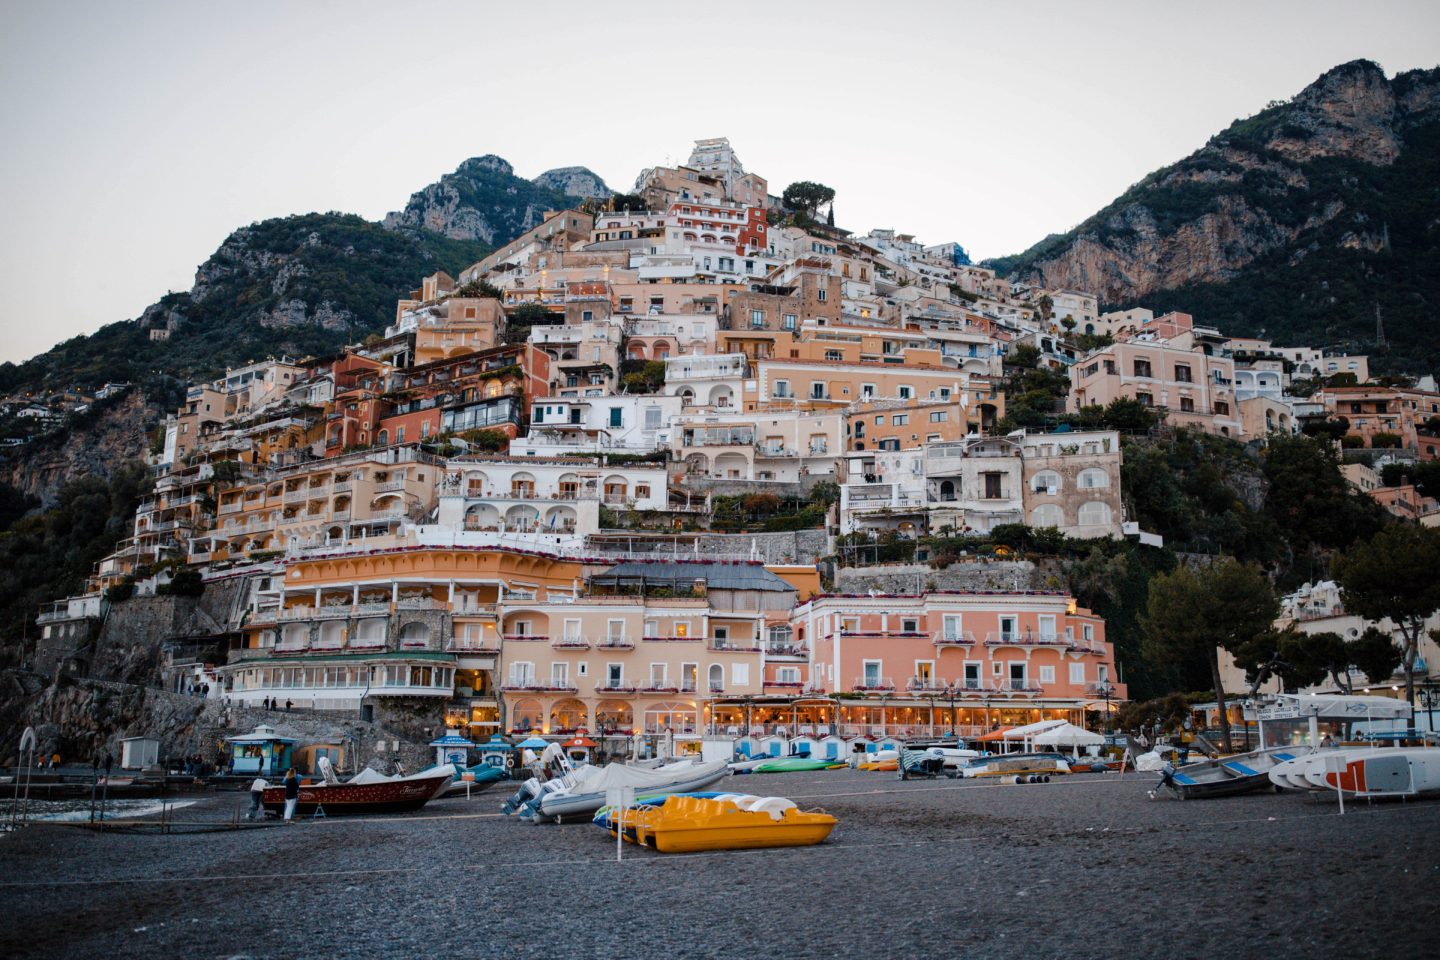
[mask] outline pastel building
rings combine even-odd
[[[1119,398],[1134,400],[1147,407],[1164,407],[1170,423],[1197,427],[1205,431],[1238,438],[1244,435],[1234,387],[1235,371],[1232,358],[1221,355],[1207,337],[1185,329],[1169,339],[1139,339],[1120,341],[1090,353],[1072,367],[1069,409],[1075,411],[1090,405],[1104,406]]]
[[[1061,592],[990,592],[976,593],[929,592],[913,595],[856,596],[822,595],[799,605],[790,619],[795,642],[803,645],[805,662],[798,667],[804,689],[833,698],[835,722],[842,733],[931,734],[948,725],[962,736],[974,736],[994,727],[1061,717],[1082,724],[1085,712],[1100,709],[1096,699],[1125,700],[1125,684],[1117,682],[1113,648],[1105,637],[1105,622]]]
[[[756,563],[626,562],[590,576],[585,596],[554,602],[507,599],[500,607],[503,643],[501,688],[507,728],[513,732],[570,733],[580,730],[605,734],[637,732],[691,735],[737,722],[739,700],[760,697],[764,689],[766,624],[786,620],[797,596],[795,586]]]

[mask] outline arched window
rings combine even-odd
[[[388,430],[380,430],[376,436],[376,444],[383,446],[388,444]]]
[[[711,693],[719,693],[723,692],[724,684],[724,667],[720,664],[711,664],[708,669],[708,691]]]
[[[1063,512],[1057,504],[1042,504],[1032,509],[1031,520],[1031,526],[1038,528],[1057,528],[1063,525]]]
[[[1061,477],[1057,472],[1048,470],[1036,473],[1032,479],[1031,488],[1034,492],[1052,495],[1056,494],[1060,491],[1062,483]]]
[[[1080,489],[1094,489],[1109,488],[1109,475],[1103,470],[1096,468],[1090,468],[1080,472],[1076,482]]]
[[[956,491],[956,487],[953,481],[947,479],[942,481],[939,486],[939,493],[941,501],[949,502],[957,499]]]
[[[430,635],[430,629],[428,625],[419,621],[413,621],[402,626],[399,634],[400,646],[404,648],[410,648],[425,647],[429,645]]]
[[[1092,501],[1082,505],[1077,516],[1080,526],[1103,526],[1111,523],[1111,510],[1108,504],[1101,501]]]

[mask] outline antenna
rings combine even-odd
[[[1375,307],[1376,329],[1376,344],[1383,347],[1386,343],[1383,327],[1383,319],[1380,305],[1376,302]]]

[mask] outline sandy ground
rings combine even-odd
[[[1432,909],[1440,884],[1440,800],[1348,805],[1342,819],[1334,802],[1292,793],[1185,802],[1149,799],[1152,775],[1078,775],[1032,786],[943,780],[899,782],[893,775],[843,770],[734,778],[725,788],[794,798],[804,808],[824,808],[841,821],[826,844],[809,848],[666,856],[630,847],[616,864],[613,839],[590,825],[534,826],[495,814],[508,790],[434,802],[418,814],[171,835],[95,832],[61,825],[36,826],[0,838],[0,957],[559,957],[1244,957],[1426,955],[1433,949]],[[176,814],[188,821],[229,821],[248,797],[222,793]]]

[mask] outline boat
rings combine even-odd
[[[1333,792],[1359,798],[1403,797],[1440,790],[1440,748],[1367,748],[1327,749],[1295,759],[1270,771],[1271,781],[1286,788]]]
[[[552,821],[558,823],[589,818],[606,803],[606,791],[611,788],[632,787],[639,793],[658,796],[702,790],[724,777],[728,771],[728,763],[722,760],[703,763],[685,759],[670,764],[650,769],[615,763],[599,766],[588,765],[568,770],[559,777],[543,782],[535,778],[526,781],[502,808],[504,813],[514,813],[533,822]]]
[[[326,817],[350,815],[392,813],[418,810],[445,790],[454,779],[455,766],[449,764],[407,776],[386,776],[367,769],[346,782],[301,783],[295,815],[311,815],[322,809]],[[269,786],[263,793],[263,804],[267,810],[283,814],[285,803],[284,786]]]
[[[445,795],[477,793],[487,789],[506,777],[506,772],[504,768],[481,762],[461,770],[457,768],[455,779],[444,791]]]
[[[668,796],[658,803],[634,804],[613,813],[602,823],[613,837],[617,831],[630,842],[649,847],[663,853],[689,853],[709,851],[814,845],[824,841],[838,823],[835,817],[822,811],[801,812],[794,802],[786,798],[726,794],[714,797]]]
[[[820,759],[811,759],[807,757],[795,756],[782,758],[774,758],[756,765],[750,772],[758,773],[803,772],[825,770],[848,766],[844,762]]]
[[[1261,749],[1186,765],[1178,768],[1168,765],[1161,770],[1161,786],[1180,799],[1198,799],[1240,795],[1271,786],[1269,772],[1277,766],[1292,760],[1297,756],[1293,747]]]
[[[1020,753],[984,756],[973,759],[965,766],[957,769],[957,776],[964,778],[972,778],[1006,776],[1044,776],[1068,774],[1070,770],[1069,759],[1057,753]]]

